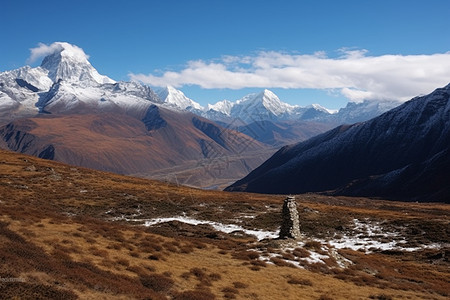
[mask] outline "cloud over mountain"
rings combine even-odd
[[[66,42],[54,42],[53,44],[47,45],[43,43],[39,43],[37,47],[30,49],[30,56],[27,60],[28,63],[32,63],[36,61],[40,58],[50,55],[63,49],[68,49],[71,54],[80,60],[87,60],[90,58],[82,49],[75,45],[70,44]]]
[[[160,75],[148,74],[129,74],[130,78],[154,86],[162,86],[171,85],[177,87],[188,85],[197,85],[206,89],[223,88],[234,89],[249,88],[323,89],[336,90],[352,101],[358,102],[364,99],[375,100],[401,100],[405,101],[416,95],[430,92],[437,86],[447,83],[450,76],[450,52],[425,55],[391,55],[369,56],[367,50],[355,50],[343,48],[339,50],[340,55],[336,57],[330,57],[324,52],[317,52],[313,54],[298,54],[269,51],[263,51],[251,56],[225,56],[219,59],[208,61],[201,60],[189,61],[183,69],[178,71],[168,71]]]

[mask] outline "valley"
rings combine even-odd
[[[223,189],[255,168],[271,155],[277,149],[261,143],[239,132],[227,129],[187,112],[181,113],[154,107],[150,116],[151,121],[143,122],[133,117],[122,114],[112,113],[57,115],[42,115],[32,118],[16,120],[0,128],[0,147],[40,157],[101,170],[171,181],[198,187],[219,186]]]

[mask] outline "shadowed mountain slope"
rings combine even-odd
[[[450,84],[424,97],[418,97],[372,120],[347,126],[341,126],[304,142],[282,148],[267,161],[247,176],[226,189],[230,191],[242,191],[266,193],[298,193],[336,190],[336,193],[369,196],[380,196],[411,201],[434,201],[449,202],[450,196],[448,186],[450,179],[447,154],[450,146]],[[436,183],[430,186],[431,182]]]

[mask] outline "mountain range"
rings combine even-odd
[[[189,98],[180,91],[172,87],[168,87],[157,90],[157,94],[160,98],[162,103],[171,107],[187,110],[211,120],[225,124],[248,125],[255,122],[267,121],[274,122],[284,121],[317,122],[330,125],[347,124],[364,121],[370,119],[399,105],[399,101],[372,101],[366,100],[359,103],[349,102],[346,107],[336,110],[330,110],[318,104],[312,104],[304,107],[296,105],[291,105],[280,100],[278,96],[268,89],[265,89],[259,93],[255,93],[249,94],[238,100],[234,101],[224,100],[202,107],[200,104]]]
[[[200,187],[224,187],[244,176],[272,155],[278,147],[309,139],[338,125],[364,121],[376,116],[396,106],[399,102],[382,102],[366,101],[359,103],[349,103],[337,112],[329,110],[316,104],[305,107],[291,105],[283,102],[272,92],[266,89],[258,93],[248,95],[236,101],[223,100],[203,107],[172,86],[154,90],[150,87],[137,82],[118,82],[100,73],[91,65],[82,49],[68,43],[58,42],[53,44],[54,51],[44,58],[40,66],[33,68],[29,66],[0,73],[0,147],[12,150],[83,166],[121,173],[169,180]]]
[[[265,144],[276,147],[299,141],[305,140],[324,132],[341,124],[350,124],[365,121],[377,116],[399,105],[399,101],[371,101],[367,100],[359,103],[349,102],[345,107],[335,111],[327,109],[317,104],[313,104],[303,107],[282,102],[272,91],[265,89],[259,93],[249,94],[236,101],[223,100],[203,107],[199,104],[186,96],[180,91],[172,87],[156,90],[162,104],[172,108],[186,110],[218,123],[224,127],[233,129],[246,134]]]
[[[0,110],[3,124],[0,128],[0,144],[2,148],[77,165],[124,174],[138,174],[200,187],[227,185],[245,175],[271,155],[275,149],[234,130],[225,128],[211,121],[180,108],[172,102],[163,102],[150,87],[134,82],[117,82],[96,72],[80,48],[66,43],[58,43],[56,51],[43,59],[41,66],[35,68],[25,67],[0,74]]]
[[[91,65],[82,49],[65,42],[54,43],[56,50],[44,58],[40,66],[34,68],[27,66],[14,70],[0,73],[0,121],[6,122],[20,117],[33,116],[39,113],[122,112],[139,118],[145,115],[145,110],[152,105],[157,105],[170,109],[180,111],[187,110],[223,125],[235,127],[263,121],[277,122],[282,121],[311,121],[334,126],[340,124],[366,120],[378,115],[398,105],[396,101],[378,103],[380,102],[367,101],[360,103],[349,102],[347,106],[336,112],[327,109],[317,104],[302,107],[282,102],[274,93],[267,89],[255,94],[249,94],[238,100],[234,101],[223,100],[203,107],[198,103],[186,96],[183,92],[172,87],[168,87],[154,90],[148,86],[135,82],[117,82],[110,78],[101,74]]]
[[[342,125],[306,141],[283,147],[268,160],[244,178],[225,189],[229,191],[239,191],[288,194],[329,191],[333,194],[360,196],[382,197],[390,199],[412,201],[430,201],[449,202],[450,196],[450,85],[435,91],[427,96],[417,97],[371,120],[351,125]]]

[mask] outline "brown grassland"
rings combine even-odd
[[[148,227],[143,226],[144,220],[185,215],[192,218],[231,224],[238,224],[244,228],[276,231],[280,224],[283,196],[220,192],[200,190],[149,180],[90,170],[0,150],[0,299],[321,299],[447,299],[450,295],[449,206],[444,204],[404,203],[362,198],[334,197],[312,194],[296,195],[300,218],[301,230],[305,237],[304,245],[289,247],[288,241],[258,239],[243,232],[225,233],[217,231],[210,225],[191,225],[175,221]],[[336,237],[357,234],[357,228],[352,225],[355,219],[382,225],[385,230],[399,233],[404,241],[403,245],[418,248],[414,251],[371,249],[371,251],[332,248],[326,241]],[[336,253],[320,262],[304,260],[313,252],[328,256],[331,248]],[[378,235],[379,241],[388,238]]]

